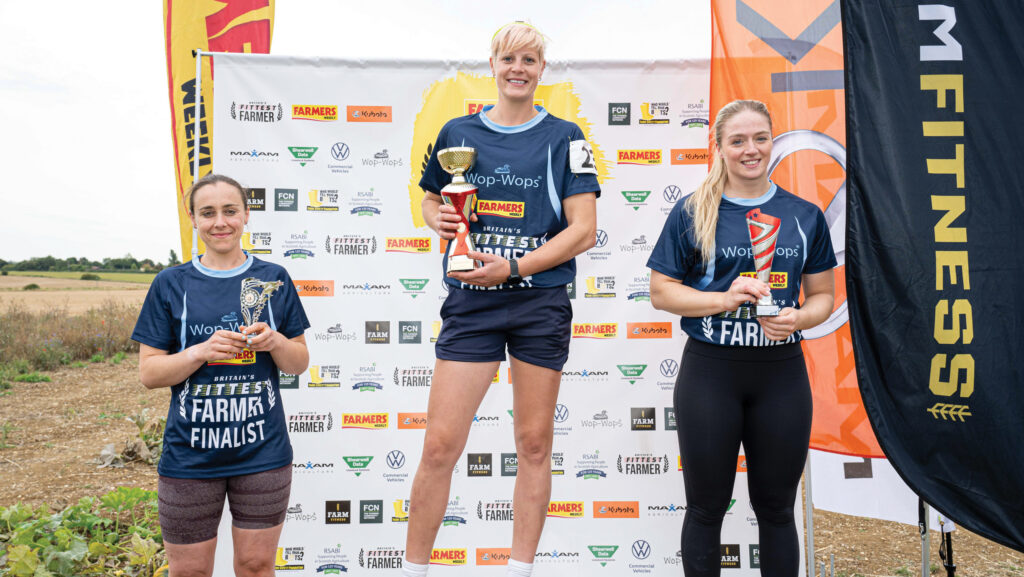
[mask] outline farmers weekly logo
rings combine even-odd
[[[479,103],[493,101],[494,80],[488,76],[458,72],[456,76],[437,81],[424,92],[422,107],[415,119],[408,186],[413,223],[416,228],[426,226],[420,208],[424,193],[418,184],[431,154],[436,137],[441,128],[451,117],[450,102]],[[538,86],[534,100],[545,105],[549,113],[579,125],[592,148],[599,182],[603,183],[609,176],[609,162],[603,149],[595,140],[591,126],[593,121],[580,115],[581,101],[572,82],[562,82]],[[498,214],[507,218],[517,218],[514,206],[494,207]],[[481,107],[473,106],[467,113],[476,113]]]

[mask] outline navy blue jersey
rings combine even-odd
[[[292,450],[279,391],[279,375],[270,353],[246,350],[234,359],[205,363],[183,382],[173,386],[165,433],[163,450],[158,469],[160,475],[181,478],[215,478],[251,474],[284,466],[292,463]],[[283,267],[257,259],[250,255],[244,264],[232,270],[212,270],[202,265],[197,259],[160,272],[151,285],[132,336],[135,341],[173,354],[205,341],[219,329],[236,331],[244,324],[240,300],[242,281],[251,277],[263,281],[280,281],[284,283],[269,298],[259,318],[273,329],[290,339],[302,334],[310,326],[291,279]]]
[[[772,184],[768,192],[755,199],[723,198],[719,208],[719,217],[715,238],[715,251],[712,260],[704,265],[694,239],[691,216],[684,207],[685,198],[680,200],[669,214],[657,243],[647,263],[648,267],[701,291],[725,292],[737,276],[753,274],[755,270],[746,213],[757,206],[764,213],[782,219],[771,269],[771,290],[774,303],[782,307],[798,308],[801,275],[819,273],[833,268],[837,265],[827,224],[820,208]],[[767,346],[802,340],[802,334],[798,330],[785,341],[771,341],[765,337],[757,320],[750,317],[751,307],[744,305],[736,311],[708,317],[681,317],[681,329],[691,338],[719,345],[736,346]]]
[[[420,183],[422,190],[438,194],[453,178],[439,166],[437,152],[446,148],[467,146],[477,149],[476,161],[466,176],[467,181],[478,186],[476,214],[479,220],[470,225],[471,238],[480,252],[493,253],[508,259],[519,258],[542,245],[567,227],[561,201],[572,195],[591,192],[601,194],[591,150],[578,126],[549,114],[541,107],[536,107],[539,114],[526,123],[515,126],[500,126],[489,120],[485,113],[493,106],[487,106],[479,113],[450,120],[441,130]],[[526,277],[520,287],[510,287],[504,283],[491,289],[565,286],[574,279],[576,270],[574,258],[555,267]],[[445,275],[445,281],[452,286],[468,289],[485,289],[458,281]]]

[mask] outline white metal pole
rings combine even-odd
[[[201,126],[200,122],[202,114],[201,90],[202,74],[202,62],[203,52],[199,49],[195,50],[196,70],[196,76],[194,100],[195,109],[193,139],[193,183],[198,179],[199,169],[201,134],[200,130]],[[193,227],[192,236],[192,247],[191,254],[194,259],[198,254],[198,237],[197,230]]]
[[[813,518],[813,504],[812,493],[811,470],[811,453],[808,451],[805,467],[804,479],[805,499],[805,508],[807,539],[806,543],[807,555],[807,566],[812,576],[815,571],[814,529]]]
[[[922,548],[921,567],[921,577],[930,577],[930,542],[929,519],[930,516],[929,505],[922,500],[921,505],[922,515],[920,521],[920,527]]]

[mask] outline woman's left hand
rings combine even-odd
[[[781,310],[779,315],[774,317],[758,317],[758,321],[761,326],[764,333],[767,338],[774,341],[781,341],[785,340],[797,330],[797,324],[800,314],[800,310],[790,307],[786,307]]]
[[[483,266],[470,271],[453,271],[449,273],[450,277],[467,284],[484,287],[495,286],[505,282],[510,274],[510,266],[507,260],[495,254],[475,251],[468,252],[469,258],[483,262]]]
[[[278,332],[270,328],[268,324],[262,321],[253,324],[252,326],[242,326],[239,330],[242,334],[246,336],[246,347],[254,351],[265,352],[269,352],[276,348],[282,337]]]

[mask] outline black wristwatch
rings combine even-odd
[[[523,281],[523,277],[519,273],[518,263],[517,259],[509,259],[510,270],[510,274],[506,281],[509,285],[514,286],[521,284]]]

